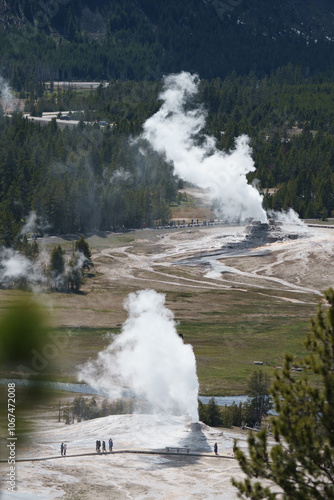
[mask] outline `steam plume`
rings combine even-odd
[[[273,218],[276,219],[284,224],[287,224],[297,226],[301,226],[301,227],[305,232],[309,232],[309,230],[306,224],[300,219],[298,214],[291,208],[288,208],[288,210],[279,212],[271,210],[268,211],[268,215]]]
[[[10,88],[8,84],[2,76],[0,76],[0,104],[2,104],[2,106],[5,112],[7,112],[11,107],[12,109],[13,96],[11,92]]]
[[[85,381],[95,388],[106,392],[111,399],[119,399],[125,391],[131,391],[136,397],[147,400],[153,412],[173,414],[189,415],[194,421],[198,420],[197,400],[198,390],[198,384],[195,359],[191,345],[185,345],[177,333],[172,311],[165,307],[165,296],[152,290],[144,290],[129,295],[125,303],[129,316],[123,326],[121,334],[113,337],[111,344],[103,351],[99,353],[97,360],[86,363],[80,370],[78,376],[79,380]]]
[[[44,270],[46,268],[49,258],[48,254],[45,252],[40,253],[37,260],[33,261],[27,258],[18,251],[8,248],[0,247],[0,284],[7,287],[12,285],[18,280],[25,280],[29,286],[38,291],[40,286],[46,285],[47,279]]]
[[[205,124],[206,113],[201,107],[194,109],[190,107],[190,100],[198,93],[198,76],[185,72],[164,77],[164,88],[160,96],[163,101],[160,110],[145,122],[142,137],[148,141],[154,150],[166,154],[166,159],[174,164],[175,173],[183,179],[201,187],[208,189],[218,208],[219,214],[230,221],[242,221],[251,217],[264,222],[268,219],[262,205],[262,197],[256,188],[248,184],[246,174],[255,171],[254,163],[251,156],[251,149],[249,145],[249,138],[245,135],[238,137],[235,142],[235,149],[227,154],[217,149],[215,138],[200,134]]]
[[[42,233],[47,233],[47,232],[50,228],[50,224],[45,220],[41,217],[37,215],[35,211],[32,211],[26,219],[25,223],[20,232],[21,235],[28,235],[29,233],[33,233],[37,234]]]

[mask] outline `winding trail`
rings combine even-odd
[[[214,455],[210,454],[189,452],[190,453],[180,453],[161,450],[154,451],[152,450],[119,450],[117,451],[101,453],[93,452],[86,453],[74,454],[63,456],[60,455],[44,457],[39,457],[15,459],[15,462],[36,462],[52,460],[57,459],[61,459],[74,458],[88,456],[102,456],[122,454],[134,454],[153,455],[176,456],[180,457],[181,456],[186,458],[189,457],[195,457],[222,458],[227,459],[236,460],[235,457],[230,456],[226,455]],[[7,459],[5,460],[1,459],[0,463],[7,463]]]

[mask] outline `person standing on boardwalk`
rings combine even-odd
[[[109,451],[112,452],[113,445],[113,441],[111,437],[109,440]]]
[[[64,449],[64,445],[65,444],[61,443],[61,448],[60,446],[61,452],[62,457],[63,455]]]
[[[214,451],[215,455],[218,455],[218,446],[217,441],[214,445]]]
[[[63,449],[63,456],[66,456],[67,446],[66,442],[65,444],[64,442]]]

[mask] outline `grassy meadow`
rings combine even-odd
[[[201,395],[231,395],[246,394],[247,383],[252,372],[256,367],[255,361],[263,361],[263,368],[272,378],[275,368],[282,365],[284,355],[287,351],[301,358],[305,353],[303,342],[308,331],[310,318],[316,314],[317,304],[322,298],[309,293],[301,294],[278,287],[256,288],[255,284],[232,284],[230,289],[208,287],[209,280],[202,277],[196,268],[183,268],[179,266],[130,269],[132,277],[117,276],[117,267],[123,262],[116,259],[125,257],[120,248],[130,248],[130,256],[135,258],[159,252],[159,240],[161,233],[149,231],[124,234],[112,234],[105,237],[94,235],[88,239],[96,263],[80,294],[66,293],[51,293],[35,294],[36,298],[51,315],[50,332],[64,338],[63,347],[41,372],[39,377],[44,380],[76,382],[77,367],[89,359],[95,359],[99,351],[105,348],[110,341],[110,334],[118,334],[128,315],[123,306],[124,300],[130,292],[150,287],[166,294],[166,306],[173,311],[178,333],[182,333],[185,344],[191,344],[195,354]],[[10,307],[15,298],[30,295],[30,292],[1,289],[0,294],[0,313]],[[69,239],[51,241],[46,241],[47,248],[60,243],[70,253],[73,244]],[[116,270],[115,277],[109,280],[105,277],[109,269]],[[1,376],[18,376],[15,368],[9,373],[3,370]],[[26,362],[29,369],[29,355]]]
[[[200,293],[178,292],[166,293],[167,307],[173,310],[173,304],[178,304],[174,311],[178,334],[182,334],[185,343],[192,345],[196,359],[201,395],[234,395],[246,393],[248,380],[253,370],[257,368],[253,361],[262,361],[264,370],[272,377],[275,367],[281,366],[285,352],[294,353],[298,358],[305,354],[303,343],[306,334],[309,330],[309,317],[315,314],[315,309],[308,305],[285,302],[269,297],[265,299],[255,294],[236,291],[221,292],[216,291]],[[100,351],[108,345],[112,334],[118,335],[121,327],[106,327],[92,328],[84,327],[58,328],[51,330],[64,339],[64,348],[60,350],[57,357],[40,375],[43,380],[67,382],[76,382],[76,369],[89,359],[95,359]],[[201,312],[195,305],[201,302]]]

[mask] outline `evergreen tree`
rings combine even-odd
[[[64,284],[63,279],[63,275],[65,268],[65,261],[64,256],[65,252],[60,245],[54,247],[51,254],[49,268],[49,272],[51,280],[51,287],[57,288],[62,288]]]
[[[66,279],[68,289],[79,291],[81,286],[83,283],[83,264],[79,254],[74,253],[71,258],[68,264]]]
[[[277,372],[272,391],[275,410],[279,415],[272,418],[272,427],[275,443],[271,448],[268,444],[266,431],[261,431],[258,435],[250,434],[248,439],[249,459],[235,444],[234,451],[242,470],[248,477],[243,481],[232,480],[233,484],[238,488],[241,498],[262,499],[266,498],[270,500],[281,498],[288,500],[330,500],[334,498],[334,330],[334,289],[329,289],[324,294],[329,306],[325,308],[320,306],[316,318],[311,323],[311,332],[307,337],[305,344],[309,354],[299,365],[305,371],[299,378],[292,369],[297,364],[291,355],[286,355],[282,372]],[[254,478],[266,479],[273,487],[265,485]],[[275,485],[281,489],[282,493],[273,492]]]
[[[208,406],[207,407],[207,420],[206,422],[208,426],[214,427],[221,426],[222,424],[222,416],[219,407],[215,401],[216,400],[212,397],[209,402]]]
[[[251,376],[248,386],[248,393],[249,397],[247,402],[245,419],[246,418],[248,424],[261,426],[261,423],[263,416],[267,416],[269,411],[272,407],[271,397],[269,395],[270,380],[267,374],[261,370],[255,370]]]
[[[204,423],[207,423],[207,414],[206,405],[204,405],[199,399],[198,402],[198,406],[199,420]]]
[[[82,253],[85,259],[83,263],[83,268],[85,269],[89,269],[94,265],[91,260],[91,251],[88,242],[84,239],[83,234],[78,241],[75,242],[75,250],[78,252]]]

